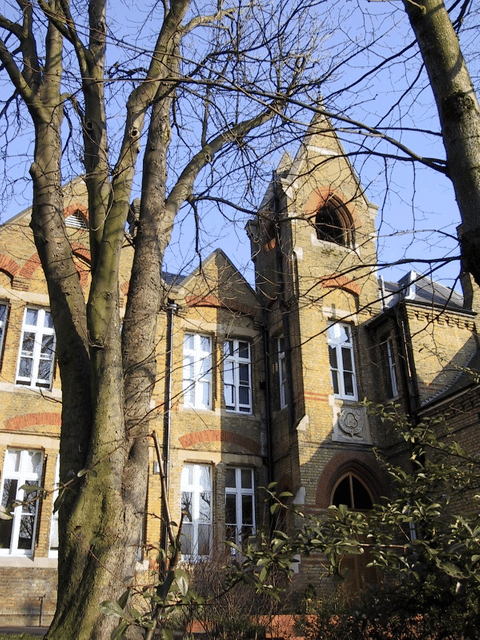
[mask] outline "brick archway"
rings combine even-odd
[[[362,224],[354,206],[351,204],[350,199],[345,197],[340,191],[332,189],[328,187],[314,189],[306,201],[304,208],[305,215],[309,218],[313,217],[326,203],[333,199],[340,204],[340,201],[351,218],[354,229],[358,229]]]
[[[363,482],[370,492],[374,502],[379,502],[383,496],[389,493],[388,489],[389,483],[387,474],[377,461],[373,455],[357,452],[345,452],[338,454],[330,460],[322,472],[318,481],[316,493],[316,506],[325,509],[330,506],[332,493],[337,482],[346,474],[351,473],[356,476]]]

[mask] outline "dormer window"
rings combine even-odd
[[[330,242],[343,246],[351,248],[354,246],[354,233],[353,222],[350,214],[345,206],[340,200],[333,196],[328,199],[321,207],[318,211],[315,218],[315,226],[318,240]]]

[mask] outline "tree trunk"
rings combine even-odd
[[[123,137],[113,171],[108,149],[105,98],[105,0],[89,0],[89,46],[83,45],[66,1],[39,1],[38,6],[48,22],[45,59],[37,59],[33,14],[26,3],[21,26],[4,20],[2,25],[23,43],[24,72],[20,70],[13,55],[0,43],[0,59],[28,108],[36,129],[36,146],[32,174],[34,189],[32,224],[36,245],[46,275],[57,339],[57,355],[62,381],[61,482],[68,485],[59,514],[58,600],[55,617],[47,635],[48,640],[108,640],[118,619],[100,614],[100,602],[116,600],[126,588],[125,579],[134,576],[144,516],[148,474],[148,441],[151,397],[156,380],[157,319],[163,297],[161,274],[163,255],[170,238],[175,217],[182,204],[191,198],[197,176],[225,145],[241,143],[251,130],[262,126],[283,110],[288,92],[295,89],[300,65],[292,72],[291,86],[277,88],[273,97],[259,103],[246,120],[223,125],[209,141],[203,136],[197,152],[192,154],[167,197],[166,190],[167,156],[170,143],[172,101],[179,78],[180,42],[195,27],[217,22],[223,13],[220,9],[211,16],[199,15],[183,25],[191,0],[170,0],[144,80],[135,85],[127,101]],[[82,125],[90,224],[91,282],[89,297],[85,304],[64,222],[61,171],[63,98],[61,93],[63,37],[68,40],[76,55],[84,100],[78,107]],[[119,303],[119,264],[141,136],[147,112],[151,112],[144,160],[140,214],[124,326],[120,332]]]
[[[462,219],[460,242],[464,267],[471,273],[476,282],[480,285],[480,112],[479,105],[453,25],[442,0],[404,0],[404,5],[414,31],[423,57],[438,109],[446,152],[448,172],[453,184]]]

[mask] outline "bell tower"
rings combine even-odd
[[[326,116],[318,112],[312,120],[295,158],[284,155],[255,219],[249,226],[257,289],[263,303],[269,350],[271,414],[271,435],[274,475],[280,487],[292,491],[304,510],[316,512],[332,504],[338,487],[350,473],[374,502],[379,496],[382,474],[371,450],[377,439],[361,401],[369,396],[375,382],[369,362],[365,323],[380,310],[376,266],[376,241],[375,222],[377,207],[369,201],[333,126]]]

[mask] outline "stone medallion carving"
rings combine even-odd
[[[369,444],[371,443],[371,438],[367,415],[365,407],[354,404],[341,403],[336,399],[332,399],[331,402],[333,410],[333,440],[347,442],[355,442]]]
[[[344,408],[340,413],[338,422],[341,430],[352,437],[363,437],[365,426],[364,413],[359,409],[348,407],[350,408]]]

